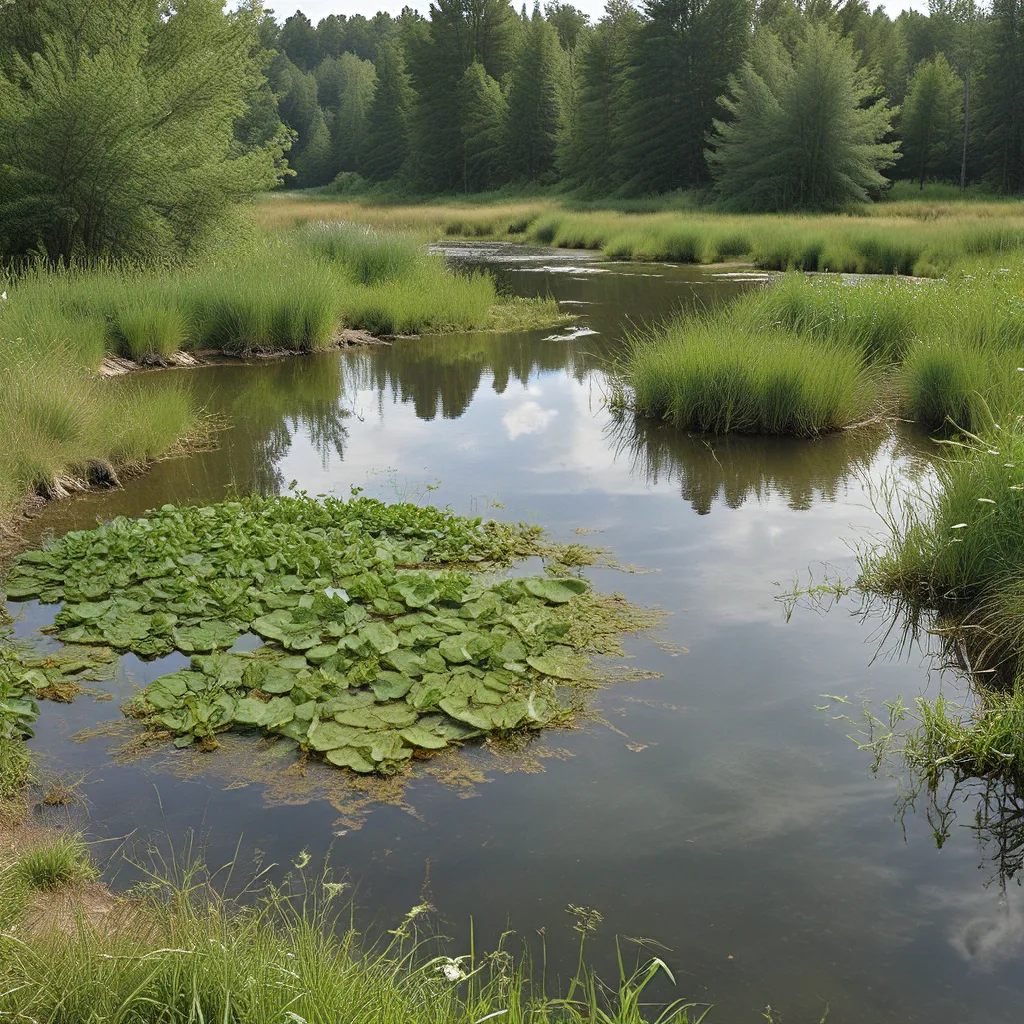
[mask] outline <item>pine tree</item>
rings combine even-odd
[[[1024,0],[993,0],[989,25],[983,76],[978,84],[978,139],[985,163],[985,178],[998,190],[1005,193],[1019,193],[1024,191]]]
[[[835,210],[866,199],[886,184],[880,170],[895,162],[896,146],[881,141],[891,129],[889,108],[885,100],[872,100],[878,90],[865,70],[859,69],[851,43],[823,26],[810,23],[792,59],[778,40],[763,39],[730,83],[730,96],[722,98],[722,105],[732,120],[715,122],[714,150],[709,156],[716,179],[716,189],[726,207],[755,211],[803,209]]]
[[[430,7],[429,31],[422,37],[412,37],[408,55],[409,66],[417,98],[413,111],[410,153],[410,171],[419,187],[432,191],[449,191],[463,186],[465,164],[460,119],[463,77],[467,68],[476,60],[492,78],[500,81],[509,69],[520,25],[507,0],[437,0]]]
[[[508,180],[536,181],[553,172],[560,113],[558,90],[561,52],[557,32],[542,16],[537,6],[527,27],[508,81],[508,127],[506,136],[505,173]]]
[[[379,181],[390,179],[398,174],[407,158],[409,146],[409,120],[413,95],[405,65],[402,47],[393,41],[382,47],[376,64],[377,86],[366,118],[367,132],[360,171],[368,178]]]
[[[626,177],[635,192],[655,192],[699,185],[708,178],[703,142],[715,116],[717,99],[727,84],[728,76],[738,68],[748,45],[752,6],[749,0],[645,0],[644,11],[648,19],[636,37],[630,64],[627,109],[623,117]]]
[[[317,105],[301,150],[291,163],[296,173],[294,180],[295,186],[301,188],[317,187],[330,183],[336,172],[333,155],[332,136],[323,110]]]
[[[278,99],[278,107],[281,120],[293,134],[294,140],[289,156],[289,163],[293,168],[302,162],[303,154],[323,118],[318,102],[318,89],[315,74],[305,73],[295,66],[286,55],[280,54],[273,60],[269,74],[269,81]],[[302,188],[302,184],[295,176],[288,184]]]
[[[958,174],[961,152],[963,113],[963,83],[943,55],[939,54],[935,59],[922,62],[912,77],[907,97],[901,112],[900,122],[903,138],[903,159],[908,169],[916,175],[922,190],[928,175],[954,180]]]
[[[499,84],[489,76],[479,62],[473,62],[463,75],[460,123],[464,156],[463,187],[465,191],[482,191],[499,184],[502,173],[503,148],[508,122],[508,107]]]
[[[573,51],[579,41],[581,35],[589,25],[589,16],[584,12],[569,4],[555,0],[545,6],[545,18],[556,29],[562,49],[567,52]]]
[[[350,52],[345,52],[332,63],[329,95],[320,95],[320,102],[330,120],[331,134],[334,141],[333,158],[334,173],[356,170],[361,160],[367,129],[368,114],[375,94],[377,77],[374,65]]]
[[[619,119],[624,109],[627,67],[641,23],[638,13],[626,0],[609,0],[604,18],[582,39],[577,86],[576,118],[564,136],[559,155],[559,171],[571,183],[605,191],[611,187],[617,171],[615,156],[620,132]]]
[[[286,54],[291,62],[303,72],[311,72],[321,57],[316,33],[309,19],[299,11],[287,19],[281,29],[278,44],[282,52]]]

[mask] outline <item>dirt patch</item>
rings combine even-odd
[[[111,378],[139,372],[170,368],[191,368],[214,364],[231,363],[235,364],[253,360],[275,359],[310,354],[287,349],[274,350],[255,350],[245,355],[227,353],[216,350],[197,350],[193,352],[178,351],[167,356],[154,356],[138,361],[115,355],[105,356],[98,370],[99,377]],[[346,328],[338,331],[330,347],[339,348],[362,346],[389,345],[391,340],[366,331]]]

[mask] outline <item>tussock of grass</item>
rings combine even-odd
[[[25,789],[35,781],[35,772],[32,758],[24,742],[19,738],[0,738],[0,817],[3,817],[3,803],[16,800]]]
[[[907,502],[888,510],[891,540],[887,547],[865,559],[862,583],[873,591],[903,595],[916,603],[934,606],[952,601],[972,604],[996,598],[1009,583],[1024,576],[1024,533],[1019,526],[1024,518],[1024,422],[1015,418],[996,429],[994,423],[984,436],[974,435],[947,444],[947,456],[935,463],[935,481],[921,501]]]
[[[431,261],[424,247],[414,236],[375,231],[368,226],[323,222],[312,226],[304,232],[303,239],[312,252],[340,265],[353,283],[368,285],[397,280],[422,270]]]
[[[656,339],[639,340],[630,353],[625,373],[632,387],[637,411],[689,430],[711,433],[756,433],[812,436],[859,421],[869,408],[871,385],[857,352],[832,344],[803,339],[780,330],[752,333],[705,321],[678,321]]]
[[[13,875],[31,889],[41,891],[56,889],[64,886],[81,884],[96,879],[97,873],[91,861],[88,848],[80,837],[63,835],[23,854],[12,867]]]
[[[57,479],[68,476],[86,477],[92,460],[141,464],[164,455],[196,422],[197,411],[190,391],[181,379],[105,382],[87,373],[59,348],[48,353],[24,351],[18,343],[0,338],[0,419],[5,425],[5,444],[0,447],[0,518],[10,517],[27,492],[48,488]]]

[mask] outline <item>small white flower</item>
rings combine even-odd
[[[441,966],[439,969],[446,979],[451,982],[461,981],[465,976],[458,966],[453,963],[449,963]]]
[[[6,290],[1,293],[0,294],[0,301],[6,301],[8,297]]]

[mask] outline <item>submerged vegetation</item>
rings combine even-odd
[[[135,696],[127,711],[176,744],[215,748],[217,733],[233,728],[258,729],[288,738],[302,749],[359,772],[394,773],[409,759],[479,736],[540,728],[567,719],[559,688],[586,678],[587,655],[609,651],[609,636],[633,628],[628,606],[619,608],[590,594],[587,582],[574,576],[495,578],[493,570],[544,550],[538,528],[462,518],[439,510],[354,497],[347,501],[298,495],[186,508],[167,506],[140,520],[119,518],[95,530],[70,533],[46,549],[18,556],[7,585],[8,598],[64,602],[51,631],[65,643],[106,647],[151,659],[177,651],[193,656],[189,669],[160,677]],[[230,650],[247,631],[266,641],[252,654]],[[36,687],[46,677],[36,674],[25,683]]]

